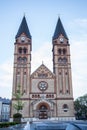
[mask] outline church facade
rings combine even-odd
[[[25,16],[24,16],[20,25],[19,29],[15,38],[14,49],[14,59],[13,78],[12,97],[11,116],[12,118],[14,113],[16,113],[16,110],[14,109],[14,105],[17,101],[15,97],[14,98],[14,93],[16,93],[18,89],[18,85],[20,85],[20,90],[23,95],[20,100],[24,103],[24,107],[23,108],[20,112],[22,113],[23,118],[27,118],[25,119],[32,118],[45,119],[52,118],[56,118],[59,120],[73,120],[74,118],[74,111],[73,96],[72,79],[71,68],[70,51],[70,47],[69,40],[65,31],[62,23],[60,18],[59,17],[57,23],[52,40],[53,66],[53,72],[52,72],[42,63],[32,74],[31,71],[31,59],[32,43],[32,39],[26,20]]]

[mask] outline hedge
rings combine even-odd
[[[2,122],[4,123],[0,123],[0,128],[3,128],[12,126],[18,124],[17,122]]]

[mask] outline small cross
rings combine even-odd
[[[43,60],[42,63],[43,65]]]

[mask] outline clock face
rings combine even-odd
[[[63,43],[64,39],[62,38],[60,38],[60,42]]]
[[[43,81],[42,81],[40,82],[39,82],[38,86],[41,91],[45,91],[46,90],[48,86],[47,82]]]
[[[25,36],[22,36],[21,39],[22,42],[26,41],[25,40]]]

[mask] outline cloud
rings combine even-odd
[[[13,68],[12,61],[13,60],[9,59],[4,62],[5,63],[0,64],[0,96],[2,97],[6,97],[11,98],[12,82],[13,76]]]
[[[86,40],[82,41],[74,41],[73,39],[71,46],[71,53],[72,69],[72,78],[73,84],[74,96],[75,100],[76,98],[83,95],[87,93],[87,86],[86,88],[87,80],[87,69],[86,71],[87,63],[87,59],[86,61],[87,57],[87,48],[86,44],[87,46],[87,42]]]
[[[87,19],[85,18],[81,19],[83,18],[79,19],[81,18],[76,18],[78,19],[73,19],[72,23],[71,21],[70,24],[70,25],[72,28],[75,27],[83,28],[83,30],[85,26],[87,29]]]
[[[77,27],[78,26],[82,28],[87,27],[87,19],[83,18],[85,19],[80,18],[82,19],[79,18],[77,20],[76,18],[73,22],[73,25],[74,23]]]
[[[44,42],[46,43],[43,43],[41,47],[36,50],[36,51],[32,53],[32,72],[39,67],[42,63],[43,62],[51,71],[52,69],[52,43],[48,42]]]
[[[79,40],[84,41],[84,38],[86,41],[87,37],[87,19],[83,18],[85,19],[81,19],[77,18],[78,19],[74,19],[68,23],[68,26],[69,30],[68,30],[71,37],[70,39],[72,40],[74,39],[79,41]],[[72,38],[73,38],[73,39],[72,39]]]

